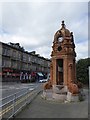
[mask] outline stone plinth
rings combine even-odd
[[[58,94],[56,93],[51,90],[47,90],[43,91],[43,94],[41,95],[43,99],[50,100],[58,101],[63,102],[65,101],[67,97],[66,98],[66,94],[60,94],[62,93]]]
[[[67,96],[66,100],[69,102],[78,102],[79,101],[79,97],[78,94],[74,95],[70,92],[67,92]]]
[[[63,94],[67,93],[68,90],[66,86],[60,85],[53,85],[53,92],[59,94]]]
[[[44,90],[42,96],[43,99],[50,100],[52,99],[52,95],[53,93],[52,89],[46,89],[48,90]]]
[[[53,93],[52,96],[53,99],[57,101],[64,102],[66,99],[66,95],[65,94],[61,94]]]
[[[79,95],[77,94],[73,94],[68,90],[67,86],[59,85],[53,85],[52,89],[47,89],[43,91],[42,98],[48,100],[52,100],[62,102],[67,102],[65,101],[70,102],[78,102],[79,100]]]
[[[63,102],[66,101],[67,96],[67,92],[65,87],[61,85],[55,85],[55,87],[54,85],[52,89],[48,89],[43,91],[42,98],[46,99],[47,100],[51,100]]]

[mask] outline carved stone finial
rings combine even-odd
[[[71,42],[74,42],[73,33],[72,31],[71,34]]]
[[[63,19],[61,26],[62,24],[62,28],[65,28],[64,20]]]
[[[64,20],[63,19],[62,24],[64,24]]]
[[[73,35],[73,32],[71,32],[71,35]]]

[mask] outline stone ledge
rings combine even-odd
[[[52,96],[53,99],[64,102],[66,99],[66,95],[62,94],[59,94],[53,93]]]
[[[67,101],[72,102],[78,102],[79,101],[79,97],[78,94],[73,95],[71,92],[68,92],[67,95]]]

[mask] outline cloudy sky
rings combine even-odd
[[[76,49],[77,56],[77,60],[81,58],[85,58],[88,57],[88,2],[50,2],[46,1],[48,2],[3,2],[0,6],[1,7],[2,7],[1,15],[2,21],[0,21],[0,41],[7,43],[11,42],[15,43],[19,42],[21,46],[22,46],[28,51],[36,51],[36,53],[47,58],[50,58],[50,56],[52,48],[51,48],[55,32],[61,27],[61,21],[64,20],[67,28],[74,33],[74,38],[76,46],[75,51]]]

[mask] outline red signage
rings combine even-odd
[[[13,72],[13,70],[9,69],[3,69],[3,72]]]

